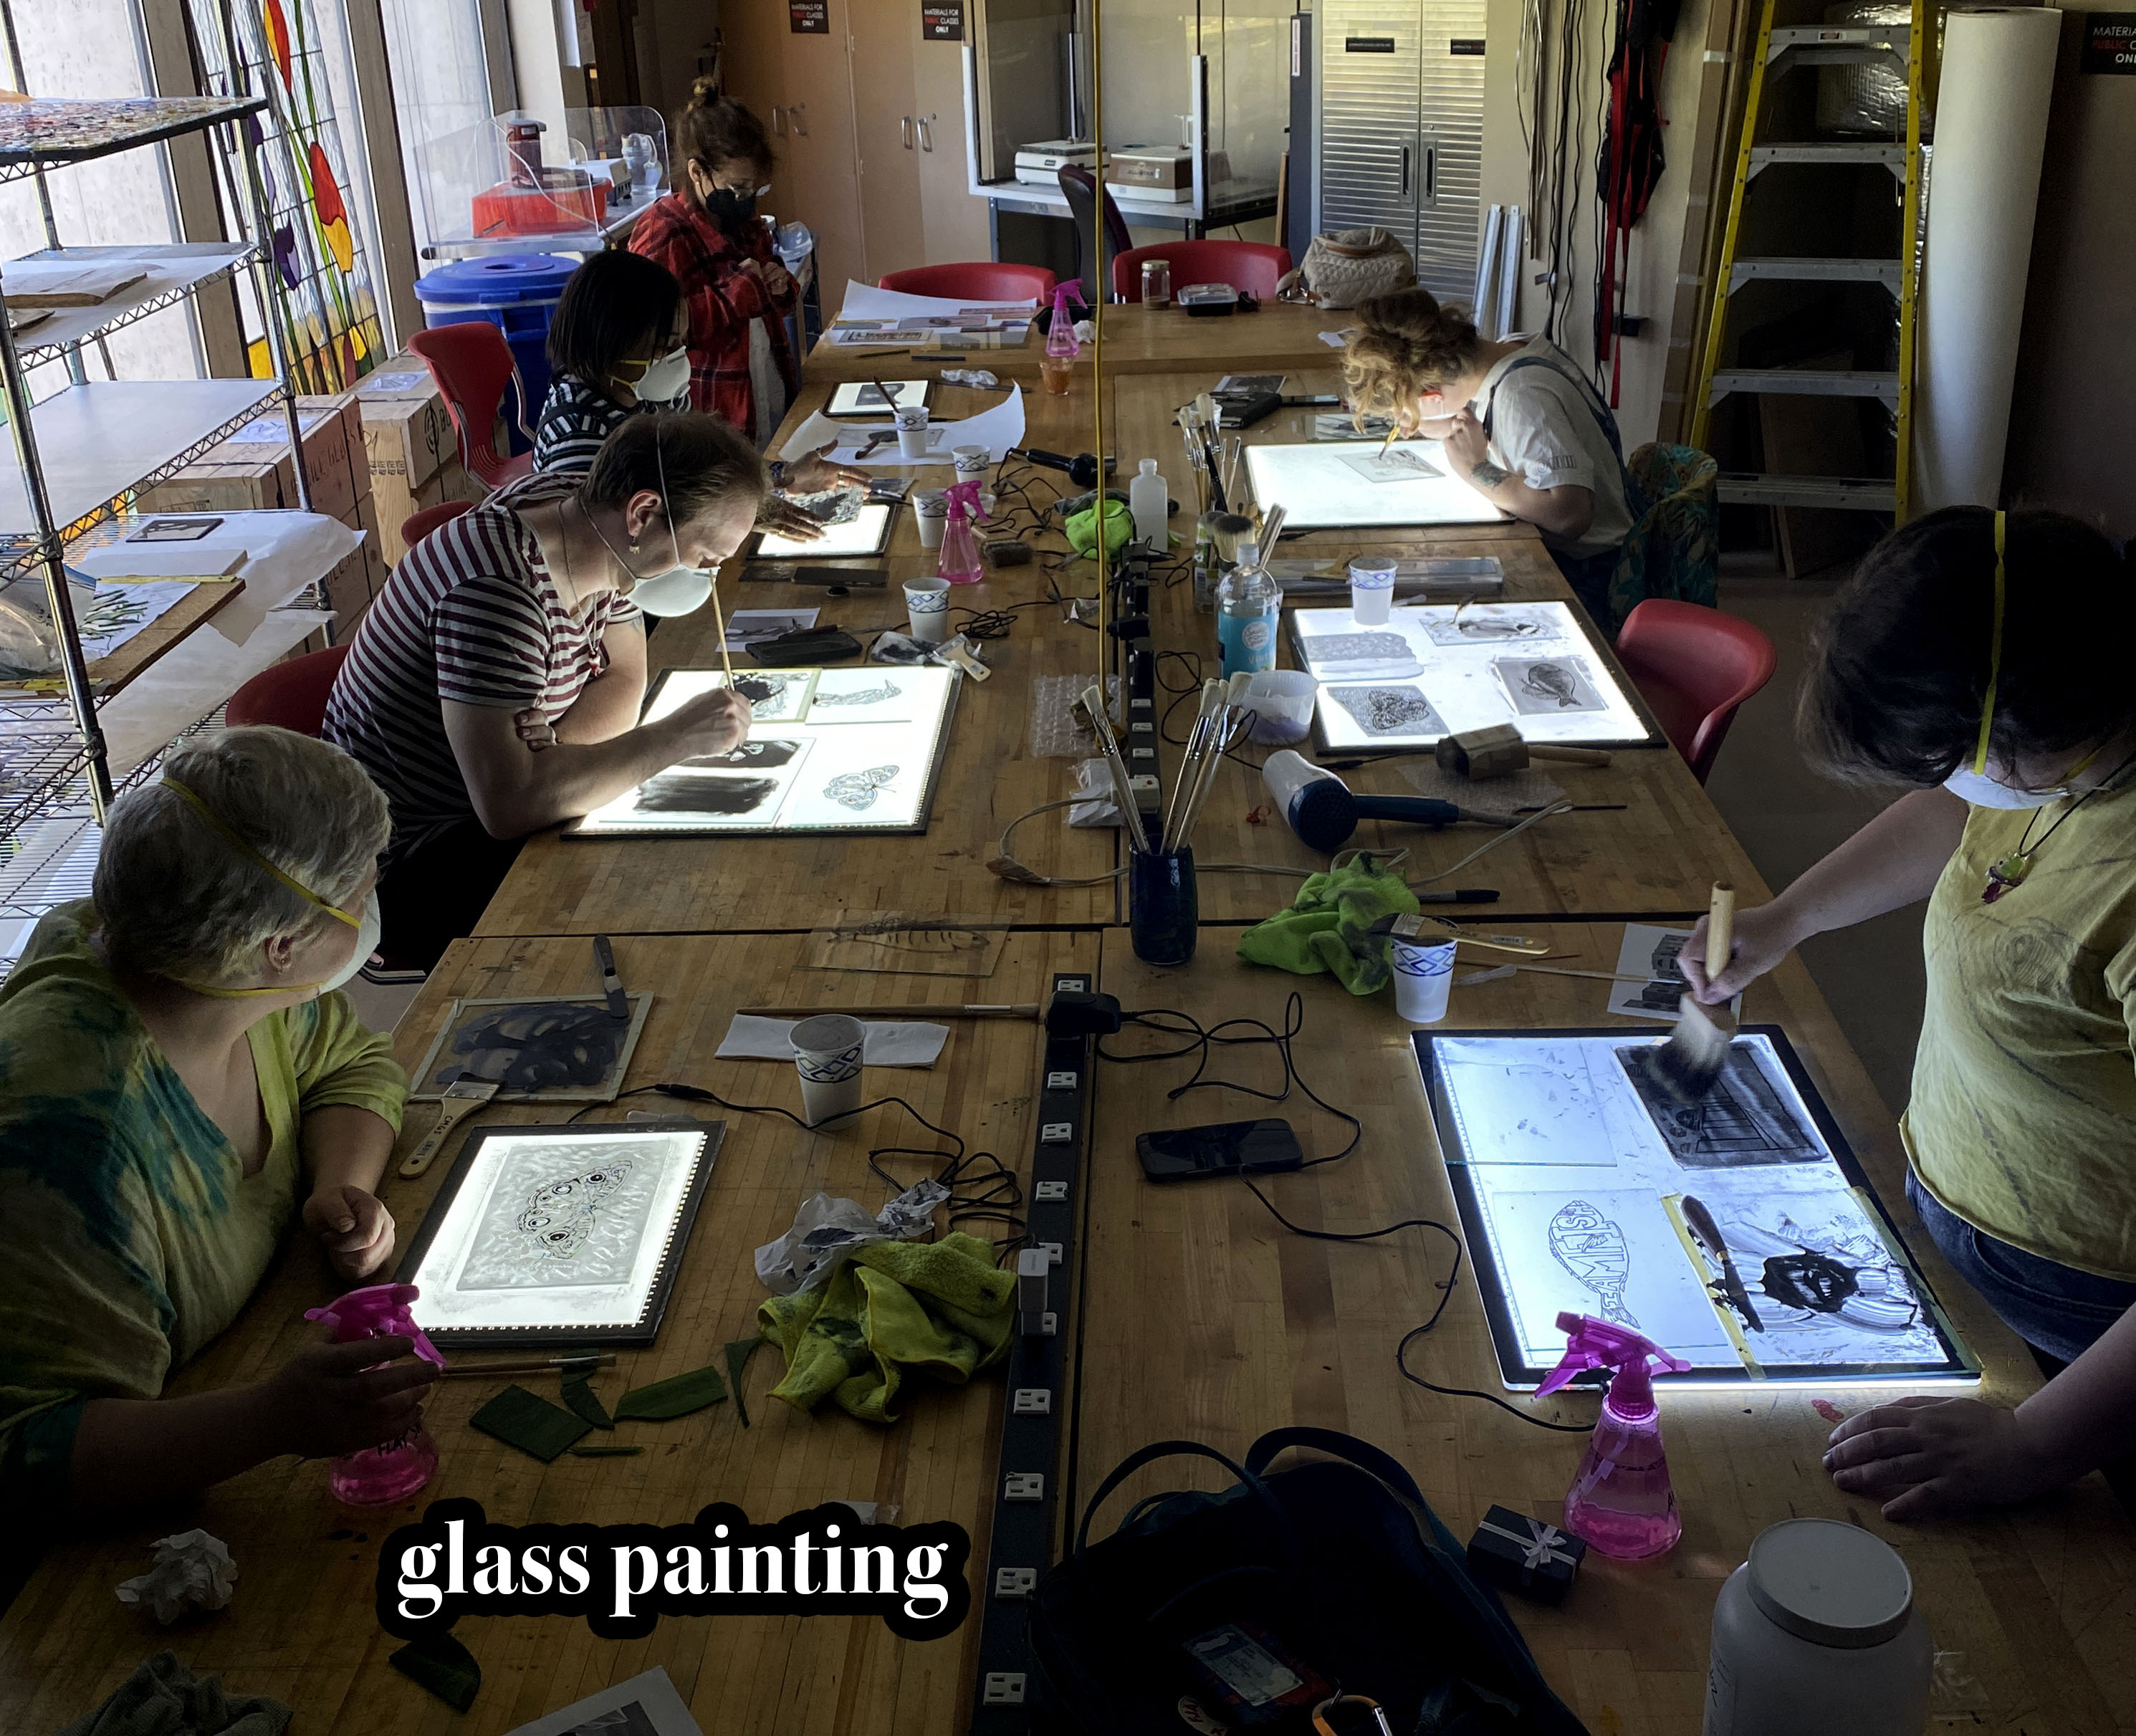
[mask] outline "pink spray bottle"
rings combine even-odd
[[[1564,1526],[1602,1554],[1626,1560],[1663,1554],[1675,1545],[1682,1530],[1663,1444],[1659,1413],[1653,1395],[1648,1360],[1671,1371],[1683,1372],[1691,1366],[1628,1326],[1565,1312],[1556,1322],[1569,1336],[1566,1356],[1537,1389],[1538,1398],[1564,1388],[1579,1372],[1606,1366],[1615,1370],[1593,1434],[1565,1501]]]
[[[977,476],[957,482],[945,490],[947,516],[938,565],[938,576],[953,585],[979,582],[984,577],[981,552],[972,526],[973,520],[984,518],[980,499],[981,481]]]
[[[357,1506],[383,1506],[402,1500],[426,1486],[439,1464],[438,1449],[426,1429],[421,1424],[398,1439],[329,1461],[328,1490],[342,1504]],[[410,1306],[420,1294],[415,1286],[391,1283],[357,1288],[323,1308],[307,1311],[305,1317],[327,1325],[335,1344],[389,1336],[411,1339],[416,1355],[443,1370],[444,1360],[410,1314]]]
[[[1048,324],[1041,376],[1047,392],[1061,395],[1068,391],[1075,363],[1081,348],[1074,330],[1075,320],[1068,305],[1070,297],[1079,307],[1085,304],[1079,284],[1071,279],[1056,284],[1051,316]]]

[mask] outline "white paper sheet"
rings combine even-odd
[[[1031,313],[1036,308],[1036,299],[973,301],[923,296],[878,288],[849,279],[837,318],[849,320],[897,318],[907,315],[949,316],[978,313],[1004,317],[1014,313]]]
[[[1606,1008],[1609,1012],[1674,1023],[1681,1018],[1680,999],[1684,985],[1674,966],[1675,954],[1692,931],[1639,924],[1627,924],[1615,969],[1619,975],[1648,974],[1649,981],[1644,984],[1621,982],[1610,984]],[[1730,1005],[1740,1019],[1741,997],[1739,994]]]
[[[240,572],[250,557],[245,547],[218,536],[193,542],[143,544],[126,541],[70,553],[68,565],[98,580],[228,577]]]
[[[917,460],[903,458],[893,438],[864,459],[858,453],[874,434],[896,432],[891,423],[831,419],[819,413],[812,415],[782,449],[780,457],[794,461],[833,444],[833,463],[884,468],[951,464],[953,449],[959,445],[983,444],[988,448],[991,463],[1002,463],[1011,448],[1022,444],[1026,433],[1026,410],[1021,386],[1012,386],[1004,400],[960,421],[930,423],[928,456]]]
[[[931,1022],[862,1021],[864,1032],[863,1064],[876,1066],[931,1067],[940,1055],[949,1034],[948,1026]],[[737,1014],[716,1053],[716,1058],[754,1058],[791,1060],[794,1055],[790,1035],[799,1021]]]
[[[820,611],[815,608],[787,609],[737,610],[726,617],[726,647],[731,652],[744,651],[753,643],[787,633],[815,627]]]

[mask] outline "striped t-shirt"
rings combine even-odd
[[[587,473],[607,436],[634,411],[571,374],[560,372],[554,376],[535,429],[532,466],[536,472],[580,475]],[[634,408],[638,410],[666,410],[688,408],[687,390],[682,398],[666,403],[640,399]]]
[[[475,812],[444,726],[443,701],[536,712],[553,724],[607,665],[603,636],[609,623],[641,619],[636,607],[612,591],[601,594],[575,614],[553,586],[537,540],[516,510],[545,504],[573,492],[577,478],[538,473],[512,484],[434,531],[401,559],[386,589],[367,612],[330,693],[323,734],[358,760],[387,797],[393,822],[389,860]]]

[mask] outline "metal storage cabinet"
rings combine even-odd
[[[1483,99],[1486,0],[1326,0],[1320,11],[1318,230],[1383,225],[1412,250],[1420,283],[1436,295],[1464,300],[1473,296],[1477,264]]]

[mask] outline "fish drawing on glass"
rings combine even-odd
[[[1532,658],[1502,658],[1494,661],[1494,669],[1506,688],[1516,710],[1522,715],[1556,715],[1566,711],[1591,711],[1606,709],[1583,662],[1575,657]]]
[[[891,782],[898,773],[901,767],[894,764],[874,767],[861,772],[841,774],[833,778],[824,789],[827,798],[855,812],[862,811],[873,805],[879,791]]]
[[[735,681],[734,690],[750,704],[752,718],[760,720],[775,717],[786,708],[789,692],[800,684],[800,678],[784,675],[747,675]]]
[[[843,707],[864,707],[883,704],[901,696],[903,690],[893,681],[886,677],[879,686],[842,691],[818,690],[813,701],[817,706]]]
[[[1921,1320],[1921,1306],[1908,1275],[1866,1222],[1836,1216],[1820,1229],[1810,1229],[1783,1209],[1769,1225],[1737,1215],[1726,1227],[1733,1246],[1762,1261],[1760,1289],[1779,1312],[1779,1329],[1806,1328],[1827,1317],[1865,1330],[1889,1335],[1909,1331]]]
[[[633,1170],[630,1159],[620,1158],[584,1174],[547,1183],[536,1189],[514,1221],[534,1254],[546,1259],[567,1259],[575,1256],[595,1226],[597,1210],[614,1194]]]
[[[1625,1305],[1624,1294],[1630,1274],[1630,1254],[1622,1228],[1585,1200],[1569,1200],[1551,1219],[1547,1232],[1551,1254],[1580,1284],[1595,1292],[1604,1317],[1636,1329],[1639,1323]]]
[[[1532,697],[1548,700],[1561,708],[1576,708],[1579,700],[1576,685],[1568,669],[1556,662],[1541,662],[1531,665],[1522,677],[1522,690]]]

